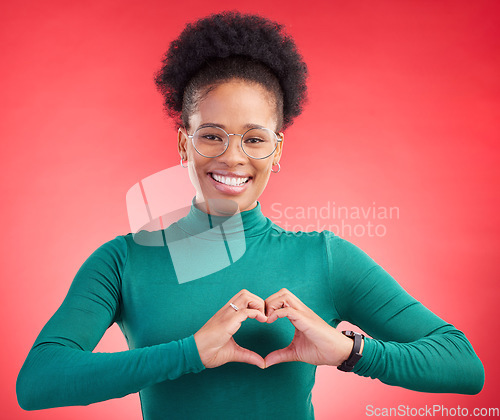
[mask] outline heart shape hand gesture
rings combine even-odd
[[[299,361],[317,365],[328,365],[337,366],[347,359],[353,347],[353,341],[331,326],[309,308],[287,289],[282,289],[264,300],[244,289],[239,292],[197,331],[194,336],[202,362],[206,368],[213,368],[229,362],[241,362],[253,364],[263,369],[278,363],[292,361]],[[253,318],[263,323],[273,323],[276,319],[287,317],[296,329],[292,342],[286,347],[269,353],[264,359],[256,353],[240,346],[236,343],[233,337],[240,327],[242,322],[249,318]]]

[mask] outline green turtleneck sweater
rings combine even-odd
[[[280,363],[263,370],[253,365],[233,362],[208,370],[201,362],[193,335],[238,291],[246,289],[264,299],[285,287],[334,328],[344,320],[356,325],[371,337],[365,338],[363,356],[353,369],[355,374],[417,391],[472,394],[478,393],[484,385],[484,370],[481,362],[463,333],[431,312],[402,288],[383,268],[356,246],[330,232],[289,232],[277,226],[262,214],[260,204],[233,217],[210,216],[194,206],[193,199],[189,214],[163,230],[118,236],[97,248],[79,269],[63,303],[39,334],[18,376],[17,394],[20,407],[30,410],[73,405],[84,405],[139,392],[144,420],[247,418],[263,418],[314,419],[311,392],[314,385],[316,366],[301,362]],[[248,318],[234,336],[237,343],[264,356],[275,349],[286,347],[294,336],[294,326],[285,318],[266,325]],[[115,322],[120,326],[131,350],[112,353],[92,353],[106,329]]]

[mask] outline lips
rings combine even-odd
[[[225,176],[215,173],[211,173],[212,178],[221,183],[232,186],[240,186],[247,182],[250,178],[251,177],[243,177]]]
[[[215,172],[211,172],[207,173],[207,175],[214,186],[217,190],[225,194],[234,195],[242,193],[251,183],[254,178],[245,173],[234,173],[222,171]]]

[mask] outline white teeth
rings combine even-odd
[[[216,181],[232,186],[239,186],[244,184],[250,178],[238,178],[221,176],[217,174],[212,173],[211,175]]]

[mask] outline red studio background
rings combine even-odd
[[[2,94],[1,115],[2,217],[6,222],[2,244],[1,285],[1,417],[5,419],[141,419],[138,394],[91,405],[27,412],[17,406],[14,380],[39,331],[61,303],[78,268],[99,245],[130,230],[125,203],[126,192],[141,179],[179,163],[175,131],[163,112],[162,101],[152,81],[165,49],[187,22],[220,10],[232,9],[259,13],[283,23],[295,39],[309,67],[309,104],[286,134],[280,174],[273,174],[260,200],[264,214],[276,221],[275,203],[289,207],[297,225],[307,223],[296,212],[302,207],[344,206],[398,208],[397,216],[372,221],[383,225],[374,236],[363,229],[340,234],[362,248],[398,280],[405,289],[435,313],[466,333],[486,369],[485,387],[479,395],[427,394],[385,385],[378,381],[340,372],[333,367],[319,367],[313,397],[317,420],[367,418],[366,407],[421,407],[437,404],[448,408],[465,407],[469,409],[499,407],[500,367],[498,360],[498,264],[499,144],[500,4],[495,1],[331,1],[317,2],[261,1],[190,1],[174,2],[150,0],[22,1],[3,2],[0,11],[1,51],[0,85]],[[125,340],[115,324],[105,335],[95,351],[125,351]]]

